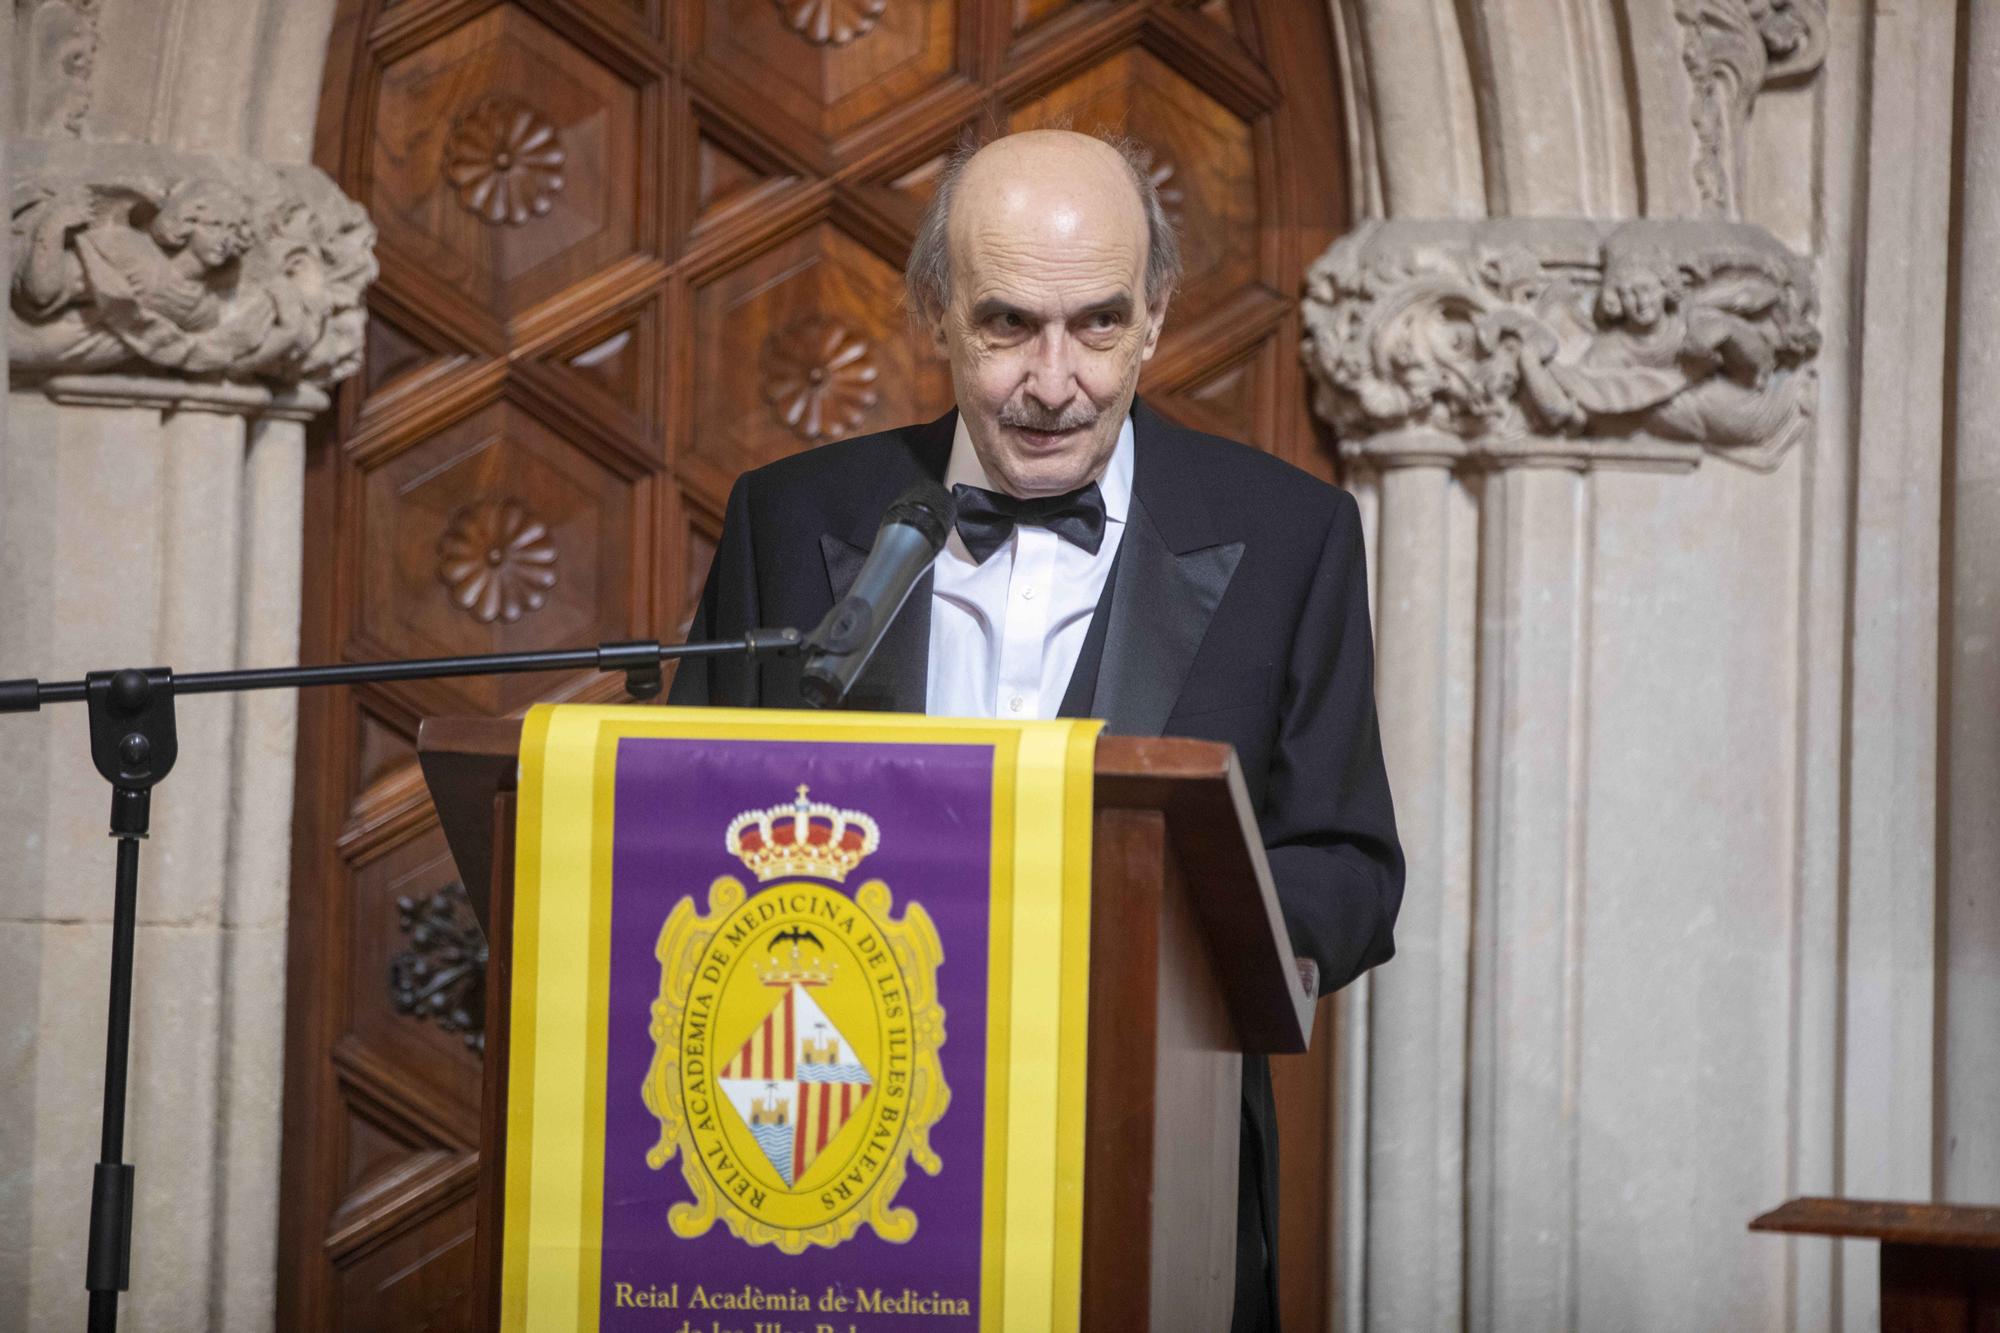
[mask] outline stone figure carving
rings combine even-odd
[[[1381,459],[1399,452],[1470,461],[1550,460],[1690,464],[1705,449],[1757,467],[1772,466],[1810,421],[1815,383],[1810,364],[1819,344],[1811,269],[1761,229],[1736,223],[1499,221],[1371,223],[1337,243],[1312,267],[1308,279],[1306,355],[1319,385],[1316,407],[1338,428],[1349,456]]]
[[[1675,0],[1675,15],[1684,33],[1683,62],[1692,83],[1692,117],[1695,134],[1694,179],[1707,216],[1739,217],[1744,169],[1743,135],[1757,96],[1765,86],[1813,73],[1823,63],[1827,34],[1826,0]]]
[[[99,0],[19,0],[16,6],[15,37],[19,45],[14,74],[21,94],[21,123],[16,133],[34,135],[80,135],[89,111],[98,44]]]
[[[13,254],[9,356],[15,370],[77,372],[135,368],[326,387],[358,368],[365,317],[361,295],[376,273],[372,250],[374,230],[361,209],[328,187],[314,206],[273,178],[260,193],[212,176],[96,181],[32,174],[17,178],[12,204]]]

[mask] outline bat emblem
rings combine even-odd
[[[780,941],[791,941],[795,946],[805,943],[809,943],[816,947],[824,948],[823,943],[816,934],[811,931],[795,926],[779,932],[771,939],[769,947],[774,948]]]

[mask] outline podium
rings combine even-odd
[[[1750,1231],[1880,1241],[1879,1327],[1884,1330],[1924,1330],[1928,1333],[1979,1333],[2000,1327],[2000,1207],[1852,1199],[1807,1196],[1792,1199],[1750,1221]]]
[[[1242,1055],[1303,1052],[1310,1038],[1317,979],[1311,963],[1293,956],[1234,750],[1211,742],[1104,736],[1098,742],[1095,767],[1085,1132],[1081,1328],[1226,1328],[1233,1298]],[[475,1251],[478,1328],[497,1324],[506,1123],[515,793],[521,726],[519,720],[426,719],[419,734],[420,761],[463,883],[488,938],[487,1021]]]

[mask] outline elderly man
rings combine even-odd
[[[1240,759],[1296,953],[1314,960],[1329,991],[1388,958],[1404,875],[1373,709],[1371,640],[1360,524],[1350,496],[1254,449],[1180,429],[1134,398],[1140,369],[1156,347],[1179,266],[1177,246],[1154,189],[1130,152],[1079,133],[1036,131],[1005,137],[952,164],[921,227],[908,269],[910,299],[951,366],[957,409],[936,421],[833,444],[744,475],[736,485],[691,638],[729,638],[757,625],[814,625],[856,578],[884,509],[916,478],[942,478],[959,500],[958,526],[856,685],[850,705],[965,717],[1101,716],[1116,734],[1191,736],[1233,743]],[[1276,1133],[1268,1066],[1245,1061],[1234,1327],[1275,1328]],[[798,662],[696,661],[682,664],[670,698],[680,704],[800,707]]]

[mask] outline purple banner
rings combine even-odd
[[[606,1068],[600,1327],[696,1333],[976,1329],[980,1302],[993,754],[989,746],[625,739],[617,743]],[[949,1103],[927,1128],[938,1174],[922,1165],[925,1105],[940,1106],[939,1071]],[[725,875],[742,883],[741,900],[710,890]],[[673,1019],[655,1038],[655,1006]]]

